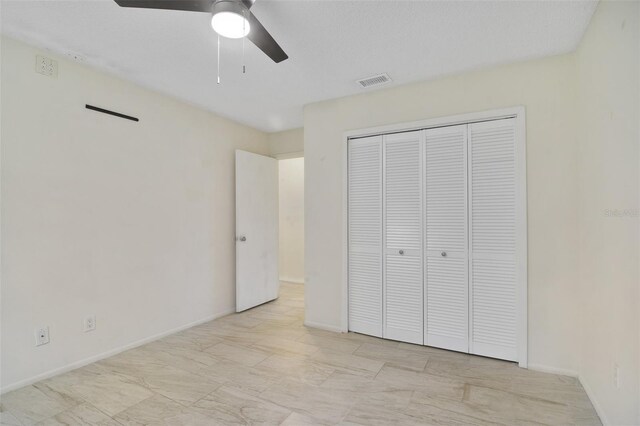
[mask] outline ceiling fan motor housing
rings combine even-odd
[[[229,12],[238,14],[244,17],[248,15],[248,10],[241,1],[231,0],[217,0],[213,3],[212,12],[214,15],[221,12]]]

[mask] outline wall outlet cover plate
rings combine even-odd
[[[58,74],[58,65],[57,61],[47,57],[40,55],[36,55],[36,72],[49,77],[57,78]]]
[[[40,327],[35,330],[36,344],[36,346],[41,346],[49,343],[50,342],[49,333],[49,328],[47,327]]]

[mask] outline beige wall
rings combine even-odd
[[[306,173],[305,224],[306,246],[305,272],[306,320],[308,324],[333,329],[343,328],[341,321],[343,270],[343,213],[342,208],[343,186],[343,132],[355,129],[521,105],[526,107],[527,135],[529,307],[529,364],[540,368],[573,373],[577,370],[576,327],[577,239],[577,150],[575,134],[575,63],[570,55],[506,66],[355,96],[308,105],[304,115]]]
[[[582,297],[580,329],[582,339],[580,354],[580,377],[606,423],[620,425],[640,424],[640,352],[639,348],[640,328],[639,224],[640,106],[640,2],[601,2],[576,55],[578,70],[578,103],[580,107],[578,164],[580,180],[578,219],[580,239],[578,244],[580,257],[579,293]],[[614,364],[619,364],[620,384],[618,389],[614,383]]]
[[[280,276],[281,280],[300,283],[304,282],[304,158],[304,133],[303,128],[299,128],[267,134],[270,155],[279,159],[280,187],[280,239],[279,262]]]
[[[2,386],[3,390],[39,375],[103,354],[155,335],[234,310],[235,294],[234,203],[234,150],[238,148],[267,155],[267,135],[61,58],[57,80],[34,73],[36,49],[5,38],[2,44],[2,319]],[[85,110],[85,102],[140,117],[140,122],[136,123]],[[52,343],[35,348],[34,328],[49,325]],[[97,330],[83,334],[82,318],[94,314],[97,319]]]
[[[280,242],[279,252],[280,280],[299,283],[304,283],[304,157],[279,160],[279,208]]]
[[[278,158],[289,158],[300,157],[303,155],[304,147],[304,131],[302,127],[297,129],[294,129],[278,132],[268,134],[269,152],[271,156]]]

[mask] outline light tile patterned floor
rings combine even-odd
[[[283,282],[280,298],[274,302],[201,325],[82,368],[3,395],[0,422],[4,425],[190,425],[265,424],[301,425],[314,424],[417,425],[421,424],[476,425],[492,424],[515,425],[521,424],[592,425],[601,423],[577,379],[524,370],[511,363],[353,334],[339,334],[303,327],[303,286]]]

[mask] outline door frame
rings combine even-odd
[[[527,261],[528,257],[527,248],[527,190],[526,167],[526,122],[524,105],[505,108],[489,110],[401,123],[351,130],[343,133],[342,142],[342,242],[343,251],[342,256],[342,278],[341,331],[348,332],[348,187],[348,140],[371,136],[413,131],[426,129],[510,118],[515,119],[516,137],[516,182],[517,188],[516,213],[517,249],[522,255],[518,257],[517,271],[518,279],[518,363],[520,367],[527,368],[528,364],[528,282]]]

